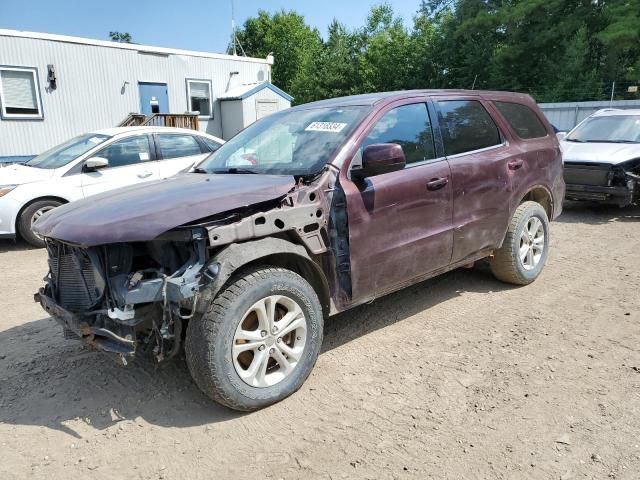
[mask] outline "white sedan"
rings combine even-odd
[[[22,165],[11,165],[0,169],[0,238],[15,238],[17,234],[33,246],[43,246],[43,241],[31,229],[32,223],[43,214],[59,205],[106,191],[142,182],[167,178],[198,163],[222,145],[223,140],[198,131],[165,127],[119,127],[96,131],[78,136],[35,157]]]
[[[621,110],[608,108],[596,112],[575,127],[560,143],[563,152],[564,174],[566,186],[566,198],[572,200],[584,200],[616,205],[623,207],[640,202],[640,109]]]

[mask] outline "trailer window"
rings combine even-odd
[[[42,119],[43,115],[40,94],[38,86],[37,73],[36,68],[10,67],[0,67],[0,102],[2,119]]]
[[[213,114],[211,98],[211,81],[205,80],[187,80],[187,84],[188,108],[195,113],[197,111],[201,117],[213,118]]]

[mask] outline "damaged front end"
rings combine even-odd
[[[337,170],[329,169],[307,183],[301,179],[284,195],[225,211],[175,227],[149,241],[121,241],[99,245],[79,245],[44,235],[49,257],[49,270],[45,286],[36,295],[35,300],[70,333],[80,337],[99,350],[118,354],[125,361],[140,349],[153,352],[158,362],[173,357],[180,351],[184,328],[193,316],[204,314],[209,303],[234,273],[252,263],[264,262],[293,270],[309,281],[319,294],[325,313],[339,310],[351,300],[348,231],[344,193],[338,182]]]
[[[637,203],[640,196],[640,158],[613,165],[606,163],[599,163],[572,161],[565,161],[564,168],[564,177],[566,185],[566,199],[571,200],[586,200],[615,205],[622,207]]]
[[[45,239],[49,256],[49,271],[45,286],[35,295],[35,299],[65,330],[65,334],[73,333],[97,349],[117,354],[126,362],[126,358],[134,356],[139,347],[151,350],[159,361],[174,356],[179,350],[184,320],[192,317],[198,296],[200,273],[206,261],[206,231],[201,228],[193,228],[169,233],[149,242],[121,243],[86,248],[51,239]]]

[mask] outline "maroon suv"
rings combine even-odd
[[[149,350],[160,362],[176,355],[184,344],[189,369],[198,386],[212,399],[237,410],[253,410],[281,400],[298,389],[310,373],[321,348],[324,318],[449,270],[487,258],[497,279],[522,286],[538,278],[549,250],[549,220],[560,215],[564,190],[560,149],[552,129],[530,96],[500,92],[456,91],[408,91],[347,97],[307,104],[268,116],[245,129],[190,172],[165,180],[125,188],[62,206],[45,215],[34,227],[46,240],[50,269],[46,286],[35,296],[47,312],[63,325],[66,335],[80,337],[100,350],[119,354],[124,362],[139,350]]]

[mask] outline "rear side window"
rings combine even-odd
[[[545,137],[547,133],[546,129],[536,114],[527,106],[522,104],[507,102],[494,101],[493,103],[511,126],[519,137],[523,139],[529,139]]]
[[[372,144],[389,143],[395,143],[400,145],[404,152],[407,164],[428,160],[436,158],[431,124],[425,103],[420,103],[401,106],[393,109],[388,112],[378,121],[362,144],[362,148]]]
[[[190,135],[176,135],[158,134],[157,137],[159,147],[163,159],[168,159],[202,154],[202,151],[200,145],[194,137]]]
[[[221,144],[213,140],[206,137],[200,137],[200,138],[206,146],[209,151],[212,152],[216,151],[219,147],[220,148]]]
[[[456,100],[454,101],[441,101],[437,102],[440,125],[447,155],[454,155],[482,149],[501,144],[502,140],[498,128],[489,114],[480,102],[472,100]]]

